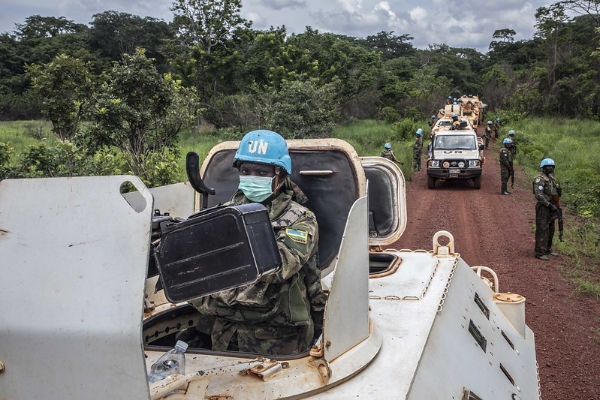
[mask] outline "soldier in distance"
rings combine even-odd
[[[382,151],[381,156],[399,164],[403,165],[404,163],[398,160],[395,156],[391,148],[392,147],[390,143],[386,143],[384,146],[384,150]]]
[[[513,155],[513,160],[516,156],[517,152],[517,148],[515,136],[515,131],[511,129],[511,130],[508,131],[508,136],[512,141],[511,151]]]
[[[422,129],[418,128],[416,132],[416,137],[415,142],[413,145],[413,171],[421,171],[421,162],[423,143],[422,133]]]
[[[485,142],[485,149],[488,149],[489,142],[492,136],[492,121],[487,121],[487,125],[485,128],[484,136]]]
[[[510,148],[512,145],[512,140],[509,138],[505,138],[503,141],[503,146],[500,150],[499,154],[499,158],[501,173],[501,195],[507,195],[511,193],[507,189],[508,181],[510,177],[513,172],[513,157]]]
[[[556,181],[553,173],[555,168],[555,163],[553,159],[549,158],[544,158],[540,164],[541,172],[533,179],[533,191],[536,201],[535,257],[541,260],[549,261],[548,255],[557,256],[557,253],[552,252],[552,245],[555,228],[555,221],[561,194],[562,196],[562,189]]]
[[[314,342],[315,324],[321,324],[326,298],[321,286],[317,252],[319,232],[315,214],[300,204],[307,201],[306,195],[288,178],[292,171],[292,165],[285,139],[275,132],[264,130],[256,130],[245,135],[233,159],[233,165],[238,169],[240,181],[238,189],[226,205],[237,205],[254,202],[261,203],[267,208],[283,263],[280,273],[264,276],[255,283],[189,301],[204,316],[196,330],[210,336],[213,350],[223,351],[228,350],[255,353],[266,355],[290,355],[308,351]]]

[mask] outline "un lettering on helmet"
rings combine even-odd
[[[252,154],[266,155],[267,154],[268,146],[269,143],[261,139],[262,140],[256,141],[252,141],[248,142],[248,152]]]

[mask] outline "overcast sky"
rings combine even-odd
[[[425,0],[390,0],[386,1],[372,0],[242,0],[242,16],[253,22],[253,28],[261,30],[285,25],[289,33],[303,33],[307,25],[322,32],[330,32],[357,37],[365,37],[383,31],[393,31],[397,35],[408,34],[414,38],[412,44],[418,48],[426,48],[430,44],[446,44],[453,47],[470,47],[486,53],[494,30],[508,28],[517,31],[516,40],[532,38],[535,31],[535,12],[537,8],[553,3],[545,0]],[[173,14],[169,9],[173,1],[167,0],[0,0],[0,33],[13,32],[16,23],[23,23],[26,17],[34,15],[64,17],[75,22],[88,24],[94,14],[110,10],[129,13],[143,17],[149,16],[171,22]]]

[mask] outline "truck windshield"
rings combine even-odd
[[[435,139],[435,143],[434,148],[440,150],[475,150],[477,149],[475,137],[474,135],[438,135]]]

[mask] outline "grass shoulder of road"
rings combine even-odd
[[[532,118],[503,126],[501,138],[506,137],[508,130],[514,129],[518,152],[515,161],[522,168],[531,182],[540,170],[539,166],[542,158],[552,158],[556,163],[555,177],[563,189],[561,205],[564,210],[564,241],[560,243],[557,229],[554,240],[554,246],[565,258],[562,268],[566,277],[572,281],[577,292],[588,294],[600,299],[600,217],[600,123],[595,121]]]

